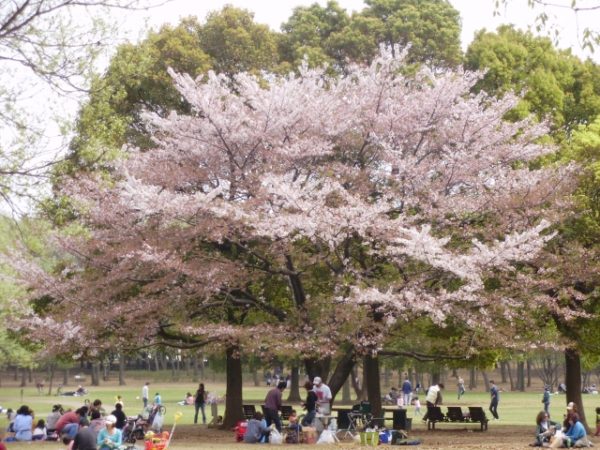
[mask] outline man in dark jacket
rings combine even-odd
[[[281,421],[279,414],[279,410],[281,409],[282,401],[282,393],[285,389],[287,385],[286,381],[282,381],[278,383],[277,387],[270,390],[267,394],[265,401],[265,416],[267,427],[274,423],[278,431],[282,432],[281,431],[282,426]]]

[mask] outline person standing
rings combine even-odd
[[[146,382],[143,387],[142,390],[142,395],[143,405],[145,409],[148,405],[149,393],[149,382]]]
[[[313,382],[314,386],[314,390],[317,396],[318,401],[317,402],[318,412],[323,415],[329,415],[331,412],[331,407],[332,395],[329,386],[323,383],[321,377],[314,377]]]
[[[206,424],[205,406],[207,398],[207,392],[205,391],[205,387],[203,383],[200,383],[197,391],[196,391],[194,403],[195,409],[194,424],[197,424],[199,409],[202,413],[202,424]]]
[[[280,381],[276,387],[270,390],[265,398],[265,417],[268,428],[273,422],[280,433],[282,426],[279,414],[282,403],[282,393],[285,389],[287,384],[285,381]]]
[[[157,392],[155,395],[155,396],[153,401],[154,405],[161,405],[162,403],[162,398],[160,394],[160,393]]]
[[[499,418],[497,410],[499,402],[499,391],[493,380],[490,380],[490,392],[491,400],[489,409],[495,419],[498,420]]]
[[[432,407],[439,406],[443,400],[441,391],[446,387],[443,383],[439,383],[429,387],[427,391],[426,397],[425,399],[427,408]],[[428,418],[428,410],[424,415],[422,420],[426,421]]]
[[[459,376],[457,384],[458,396],[459,401],[460,399],[464,394],[465,393],[464,380],[463,378]]]
[[[409,404],[410,406],[412,395],[412,385],[408,377],[408,375],[407,374],[401,388],[402,391],[403,403],[403,405],[405,405],[407,409]]]
[[[317,396],[313,389],[313,385],[310,381],[306,381],[303,387],[307,390],[307,395],[306,400],[303,406],[306,411],[306,413],[301,423],[302,426],[311,426],[312,423],[316,415]]]
[[[542,402],[544,405],[544,412],[549,415],[550,397],[550,390],[548,386],[545,386],[545,387],[543,395]]]

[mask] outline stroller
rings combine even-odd
[[[123,439],[124,443],[134,444],[138,440],[143,440],[148,431],[153,430],[157,432],[161,432],[163,419],[167,409],[161,405],[153,405],[144,409],[141,415],[128,417],[125,425],[122,431]]]

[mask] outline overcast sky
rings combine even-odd
[[[327,0],[172,0],[164,5],[144,12],[119,14],[124,29],[129,30],[128,37],[135,41],[144,27],[145,19],[151,27],[157,27],[166,22],[175,24],[182,17],[193,15],[203,20],[209,11],[220,10],[226,3],[255,12],[255,21],[268,24],[273,30],[280,30],[280,24],[288,19],[294,7],[316,3],[326,6]],[[494,0],[450,0],[451,4],[460,12],[462,20],[462,42],[464,50],[471,41],[476,31],[482,28],[493,30],[502,23],[512,23],[523,29],[530,27],[535,30],[534,20],[537,13],[529,8],[526,0],[511,0],[508,8],[500,10],[498,15],[494,16]],[[599,56],[582,52],[578,41],[582,31],[586,26],[595,27],[599,22],[600,14],[580,14],[576,16],[571,10],[558,8],[549,8],[545,10],[550,15],[550,21],[561,34],[560,47],[572,48],[573,52],[581,56],[593,56],[600,62]],[[338,0],[339,4],[348,11],[359,11],[365,7],[363,0]],[[555,3],[570,4],[571,0],[555,0]],[[592,0],[579,0],[579,5],[584,4]]]

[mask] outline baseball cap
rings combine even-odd
[[[117,420],[117,419],[114,415],[110,414],[112,415],[108,415],[105,419],[106,424],[107,423],[116,424]]]

